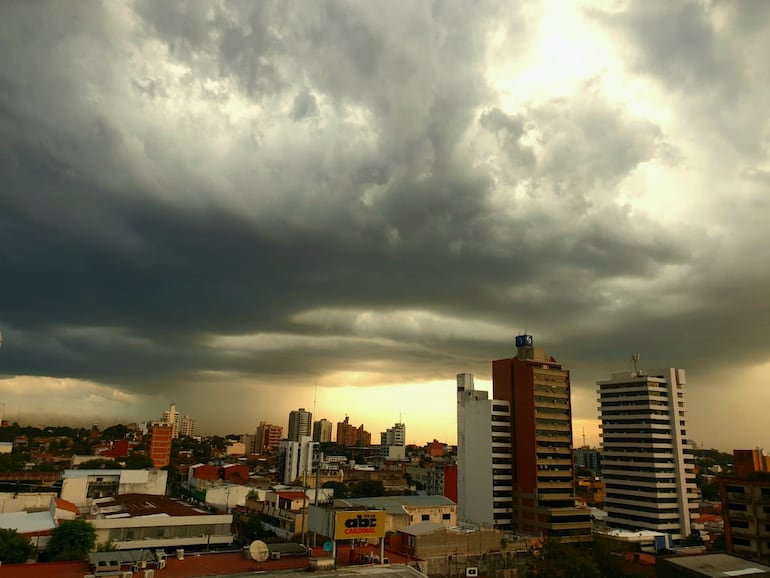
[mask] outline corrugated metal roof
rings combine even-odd
[[[408,508],[421,507],[454,506],[457,505],[451,500],[443,496],[390,496],[366,498],[351,498],[335,500],[335,505],[341,505],[349,507],[362,507],[378,509],[383,509],[389,514],[397,515],[400,514],[406,514]]]

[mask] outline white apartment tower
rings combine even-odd
[[[601,472],[606,485],[606,498],[607,524],[612,527],[634,530],[643,529],[670,533],[675,541],[687,537],[694,528],[693,524],[700,498],[695,479],[693,451],[686,437],[685,402],[686,377],[683,369],[670,368],[643,372],[636,367],[634,371],[613,373],[610,380],[597,382],[599,398],[603,444]],[[638,366],[638,357],[634,355],[635,366]]]
[[[506,401],[488,399],[488,392],[475,390],[473,374],[457,374],[457,439],[458,492],[457,521],[504,529],[511,528],[511,507],[512,477],[510,404]]]
[[[179,434],[179,427],[180,425],[179,414],[174,403],[171,403],[169,409],[163,412],[161,422],[164,423],[170,424],[172,428],[172,438],[178,438]]]
[[[389,428],[385,432],[381,432],[380,439],[380,456],[390,459],[405,459],[405,453],[406,428],[404,423],[395,423],[393,427]]]
[[[291,484],[300,481],[305,484],[307,479],[314,471],[317,466],[319,458],[319,443],[313,441],[310,436],[301,436],[298,441],[286,440],[280,441],[280,447],[281,455],[279,461],[279,466],[281,466],[282,480],[284,484]]]
[[[188,415],[184,415],[181,421],[181,424],[179,430],[179,435],[186,437],[193,437],[195,433],[195,420]]]
[[[288,432],[288,439],[291,441],[300,441],[302,436],[311,436],[312,418],[312,413],[300,407],[298,410],[292,410],[289,415]]]

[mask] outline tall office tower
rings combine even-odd
[[[332,432],[333,426],[332,422],[323,417],[322,419],[313,423],[313,436],[312,434],[313,441],[324,443],[332,441]]]
[[[669,533],[675,541],[691,534],[700,497],[696,483],[692,450],[686,438],[685,411],[685,370],[672,368],[643,372],[637,368],[630,372],[613,373],[610,380],[597,382],[600,406],[603,447],[601,470],[606,487],[605,509],[608,514],[606,521],[610,527],[630,529],[646,529]],[[638,356],[633,356],[634,363],[638,367]]]
[[[193,437],[195,430],[195,420],[188,415],[184,415],[181,421],[179,431],[179,435],[186,437]]]
[[[513,530],[531,534],[552,536],[568,542],[590,542],[592,528],[589,509],[575,506],[574,482],[575,478],[572,453],[571,394],[570,373],[540,348],[534,348],[532,335],[516,336],[517,353],[515,357],[493,361],[493,399],[510,403],[511,451],[511,526]],[[493,401],[493,409],[501,402]]]
[[[406,437],[405,424],[401,423],[395,423],[393,427],[387,429],[385,432],[381,432],[380,439],[380,456],[390,459],[405,459],[405,441]]]
[[[152,422],[150,426],[150,436],[149,456],[152,460],[155,468],[161,468],[168,465],[170,462],[171,449],[172,445],[173,429],[170,423],[162,422]]]
[[[270,424],[262,420],[257,427],[255,434],[254,449],[254,453],[258,454],[270,452],[279,449],[283,434],[283,427]]]
[[[179,414],[174,403],[171,403],[169,410],[164,411],[161,422],[170,424],[172,428],[172,436],[175,440],[178,436],[179,432]]]
[[[288,434],[288,440],[293,441],[299,441],[301,436],[311,436],[312,418],[312,413],[300,407],[298,410],[292,410],[289,415]]]

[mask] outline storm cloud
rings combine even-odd
[[[1,396],[33,415],[77,415],[77,385],[64,387],[54,409],[34,400],[35,378],[80,383],[110,400],[87,411],[110,411],[120,419],[152,419],[172,400],[211,432],[232,426],[247,431],[262,418],[282,423],[289,409],[309,404],[305,389],[316,383],[326,391],[352,386],[365,401],[373,390],[446,381],[446,431],[453,431],[453,375],[466,370],[488,380],[491,360],[513,354],[513,336],[525,330],[572,370],[577,390],[576,419],[595,420],[594,381],[626,367],[633,351],[654,366],[673,365],[689,369],[695,434],[712,444],[761,445],[759,413],[727,442],[705,428],[722,396],[770,400],[753,372],[770,362],[769,121],[770,79],[763,63],[770,44],[770,20],[751,15],[765,4],[712,2],[584,4],[561,10],[546,1],[515,8],[498,2],[295,3],[273,2],[137,2],[7,3],[0,29],[0,325],[5,339],[0,354]],[[385,427],[396,417],[373,412],[351,419]],[[406,425],[429,440],[431,427],[413,413]],[[225,402],[211,410],[213,392],[248,403]],[[328,405],[329,419],[339,420],[346,409]]]

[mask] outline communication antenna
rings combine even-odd
[[[583,425],[582,430],[583,445],[585,448],[586,444],[585,428]]]
[[[631,355],[631,360],[633,364],[633,369],[635,376],[640,377],[642,373],[640,366],[640,355],[637,353]]]

